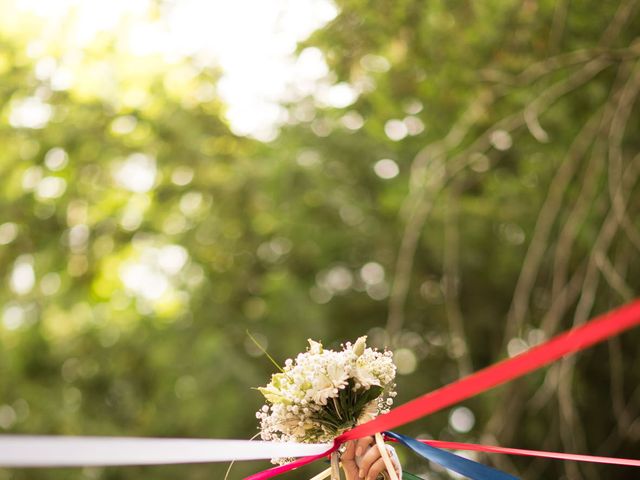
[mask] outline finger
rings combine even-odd
[[[374,441],[373,437],[369,436],[358,439],[355,452],[355,455],[359,457],[360,456],[364,455],[370,445],[371,446],[374,442]]]
[[[400,477],[401,477],[402,468],[400,464],[400,461],[394,448],[390,445],[386,445],[389,456],[399,478]]]
[[[360,474],[361,478],[364,478],[366,474],[374,463],[381,458],[380,452],[377,447],[370,447],[361,458],[359,464],[360,470]]]
[[[346,463],[342,462],[342,467],[345,473],[346,479],[347,480],[360,480],[359,476],[359,472],[357,467],[354,461],[350,461]]]
[[[358,480],[358,467],[355,461],[355,453],[356,441],[351,441],[346,443],[346,448],[345,452],[341,456],[341,461],[342,467],[348,480]]]
[[[355,456],[356,446],[356,441],[349,441],[345,443],[346,447],[345,451],[342,453],[341,457],[342,461],[347,460],[354,460]]]
[[[381,473],[386,471],[386,467],[382,458],[378,458],[371,466],[366,476],[366,480],[376,480],[376,477]]]

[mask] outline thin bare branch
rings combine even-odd
[[[507,316],[507,324],[505,334],[505,342],[512,338],[521,327],[527,314],[531,292],[548,245],[551,229],[560,211],[560,206],[567,187],[574,176],[580,162],[588,150],[600,125],[601,113],[597,113],[587,122],[577,136],[559,167],[552,181],[546,198],[541,208],[533,233],[514,292],[511,308]]]
[[[460,282],[459,265],[459,237],[458,214],[458,188],[454,186],[450,189],[446,204],[443,261],[443,285],[445,305],[452,346],[454,347],[460,376],[470,374],[473,370],[471,359],[467,346],[468,344],[464,324],[464,319],[459,302],[459,286]]]
[[[601,37],[599,44],[602,46],[609,46],[618,38],[622,30],[626,25],[630,21],[634,18],[634,13],[639,4],[638,0],[629,0],[621,2],[614,17]]]
[[[443,142],[438,142],[424,148],[414,159],[410,181],[411,189],[405,205],[412,205],[403,209],[409,213],[397,258],[393,283],[389,301],[389,311],[386,328],[391,337],[402,328],[404,321],[404,311],[417,244],[436,197],[442,190],[449,179],[453,178],[469,164],[469,155],[473,152],[484,152],[491,147],[491,134],[497,130],[513,131],[524,124],[524,112],[531,107],[539,114],[545,111],[561,97],[585,84],[612,63],[610,59],[595,59],[565,79],[554,84],[543,92],[521,111],[504,118],[489,128],[466,149],[454,157],[447,163],[448,175],[444,175],[444,152],[452,150],[463,141],[474,120],[482,115],[482,105],[478,105],[479,99],[469,108],[459,123],[454,126]],[[487,94],[485,102],[491,102],[493,97]]]
[[[633,289],[627,284],[625,280],[616,270],[607,256],[602,253],[598,253],[595,258],[596,265],[609,285],[620,295],[625,302],[632,300],[635,296]]]
[[[565,29],[567,17],[569,9],[570,0],[562,0],[557,2],[555,7],[549,40],[550,51],[558,51]]]

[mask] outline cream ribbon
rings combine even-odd
[[[31,436],[16,435],[0,435],[0,467],[55,467],[135,465],[220,462],[238,460],[252,460],[285,457],[301,457],[321,454],[331,448],[331,444],[304,444],[300,443],[233,440],[156,438],[118,437]]]

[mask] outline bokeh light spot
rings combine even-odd
[[[53,176],[49,176],[43,178],[38,184],[36,188],[36,196],[40,199],[48,200],[53,199],[57,199],[63,195],[67,186],[66,180],[60,177]]]
[[[368,284],[371,285],[379,283],[383,281],[385,276],[384,268],[379,263],[375,262],[369,262],[364,265],[360,270],[360,275],[363,281]]]
[[[399,173],[399,169],[398,165],[394,160],[388,159],[381,159],[375,163],[373,168],[376,175],[381,178],[386,180],[395,178]]]
[[[142,153],[134,153],[128,157],[125,161],[119,164],[114,173],[114,177],[118,185],[132,192],[141,193],[147,192],[153,188],[156,177],[156,163],[154,158],[149,155]]]
[[[409,130],[406,124],[401,120],[393,119],[386,122],[384,128],[385,133],[389,139],[395,141],[399,141],[405,138],[409,134]]]
[[[507,131],[503,130],[494,130],[490,135],[490,141],[493,146],[498,150],[503,151],[510,149],[513,143],[511,135]]]
[[[54,272],[50,272],[45,274],[40,281],[40,289],[43,294],[47,296],[53,295],[59,291],[61,284],[60,274]]]
[[[12,105],[9,117],[9,121],[12,127],[19,128],[42,129],[47,125],[53,113],[52,107],[37,97],[30,97],[23,100],[15,102]]]
[[[10,287],[17,295],[25,295],[32,290],[36,280],[33,264],[33,257],[30,255],[22,255],[16,259],[10,278]]]
[[[6,245],[14,241],[17,236],[18,232],[18,227],[15,223],[11,222],[7,222],[0,225],[0,245]]]
[[[25,312],[23,307],[14,303],[12,303],[5,306],[2,317],[3,324],[6,329],[11,330],[15,330],[22,326],[25,320]]]
[[[379,55],[367,54],[361,58],[360,63],[361,66],[368,71],[382,73],[386,72],[390,69],[391,65],[389,61],[384,57]]]
[[[412,373],[416,370],[417,366],[417,358],[414,352],[407,348],[400,348],[395,351],[394,356],[394,362],[396,365],[398,374],[403,375],[408,375]]]
[[[14,409],[9,405],[0,405],[0,428],[7,430],[13,427],[17,420],[17,416]]]
[[[513,357],[518,355],[524,352],[528,349],[528,344],[522,339],[517,337],[510,340],[507,345],[507,350],[509,357]]]
[[[47,152],[44,159],[44,162],[47,168],[52,171],[58,171],[63,169],[67,164],[69,159],[67,152],[63,149],[58,147],[54,147]]]
[[[193,180],[194,172],[192,168],[185,166],[180,166],[175,168],[171,176],[171,181],[176,185],[181,186],[185,186],[189,184]]]
[[[460,433],[466,433],[470,431],[475,424],[475,417],[472,411],[466,407],[456,407],[450,414],[449,419],[449,423],[452,429]]]

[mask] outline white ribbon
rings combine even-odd
[[[332,447],[328,444],[309,444],[281,442],[230,440],[117,437],[29,436],[14,435],[0,435],[0,467],[53,467],[139,465],[218,462],[265,459],[284,457],[298,457],[320,454]]]

